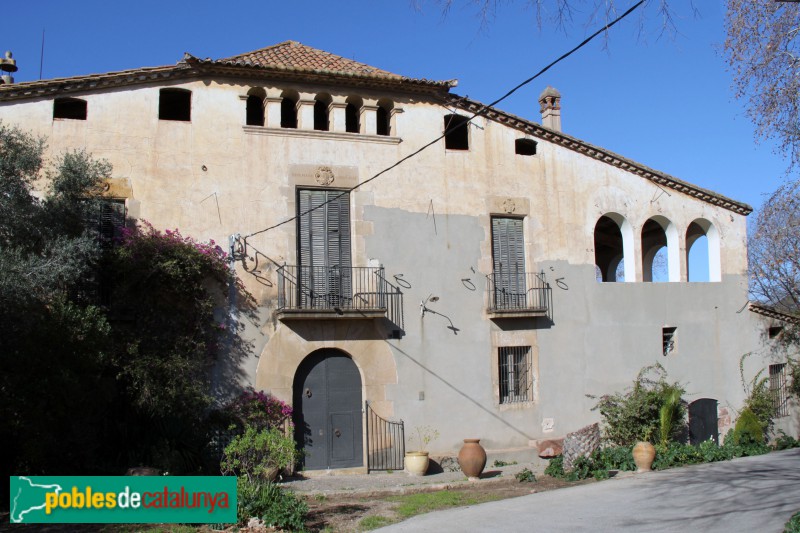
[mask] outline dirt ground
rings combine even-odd
[[[394,522],[403,520],[396,512],[399,502],[391,500],[397,493],[388,493],[384,494],[373,494],[368,497],[359,494],[326,496],[324,497],[304,496],[309,509],[306,527],[313,532],[329,532],[344,533],[364,531],[361,525],[363,519],[372,516],[383,516]],[[594,481],[570,482],[546,476],[537,476],[537,482],[520,482],[512,477],[494,480],[489,484],[476,483],[464,484],[448,489],[453,492],[463,493],[465,497],[478,499],[482,502],[517,497],[576,485]],[[429,490],[420,492],[437,492]]]

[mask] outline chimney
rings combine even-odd
[[[16,60],[12,58],[12,53],[6,50],[4,58],[0,59],[0,69],[3,73],[0,77],[2,84],[10,84],[14,83],[14,79],[11,75],[11,73],[16,72],[18,69],[16,65]]]
[[[561,97],[560,92],[548,85],[539,96],[540,110],[542,117],[542,124],[543,126],[556,131],[561,131],[561,111],[560,101]]]

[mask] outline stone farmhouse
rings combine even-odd
[[[395,421],[404,421],[406,449],[416,449],[414,428],[427,425],[440,433],[428,446],[433,455],[455,455],[464,438],[479,438],[489,453],[536,452],[537,442],[573,431],[600,419],[591,397],[625,389],[643,366],[659,363],[687,388],[693,441],[725,435],[744,399],[738,361],[747,352],[746,375],[768,368],[779,414],[792,412],[785,399],[785,356],[770,347],[784,317],[747,301],[746,221],[750,206],[658,171],[561,131],[561,94],[548,86],[540,96],[541,124],[454,94],[455,82],[404,77],[292,41],[287,42],[224,59],[202,59],[186,54],[177,64],[14,84],[8,75],[0,89],[0,119],[47,137],[50,154],[81,148],[114,164],[106,193],[110,208],[163,229],[175,228],[198,239],[229,243],[236,259],[235,268],[258,301],[258,317],[250,320],[233,308],[220,311],[236,321],[251,349],[244,359],[218,361],[214,376],[216,392],[222,397],[248,385],[293,403],[308,469],[392,468],[404,442]],[[690,250],[707,246],[707,265],[690,264]],[[797,435],[797,415],[779,417],[778,424]],[[693,281],[699,272],[708,271],[708,281]]]

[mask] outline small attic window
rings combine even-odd
[[[353,133],[359,133],[360,129],[359,118],[359,110],[354,103],[347,103],[345,110],[345,121],[346,125],[345,128],[346,132]]]
[[[186,121],[191,121],[191,91],[184,89],[161,89],[159,97],[159,120]]]
[[[246,106],[246,125],[257,126],[264,126],[265,113],[264,112],[264,100],[260,95],[252,94],[247,97]]]
[[[280,121],[281,128],[296,129],[298,124],[297,115],[297,101],[291,96],[287,94],[282,97],[281,104],[281,123]]]
[[[314,106],[314,130],[323,131],[330,131],[329,109],[331,99],[327,94],[320,94],[315,97]]]
[[[774,339],[778,337],[783,332],[784,328],[781,326],[773,326],[768,328],[768,335],[770,339]]]
[[[445,148],[449,150],[469,150],[469,141],[468,118],[457,114],[451,114],[444,117]]]
[[[515,154],[520,155],[527,156],[531,156],[536,155],[537,143],[536,141],[529,139],[521,138],[515,140]]]
[[[388,136],[392,134],[392,122],[391,118],[394,105],[390,100],[383,99],[378,102],[378,107],[376,111],[376,135]]]
[[[84,100],[76,98],[55,98],[53,105],[53,119],[62,119],[85,120],[87,119],[87,102]]]

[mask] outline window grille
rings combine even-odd
[[[498,355],[499,371],[499,395],[500,403],[515,403],[533,401],[533,381],[530,346],[517,346],[515,347],[500,347]]]
[[[667,356],[675,351],[676,327],[663,327],[662,330],[662,343],[663,355]]]
[[[769,382],[770,392],[774,413],[776,417],[788,416],[787,399],[786,374],[786,362],[779,364],[773,364],[769,366]]]

